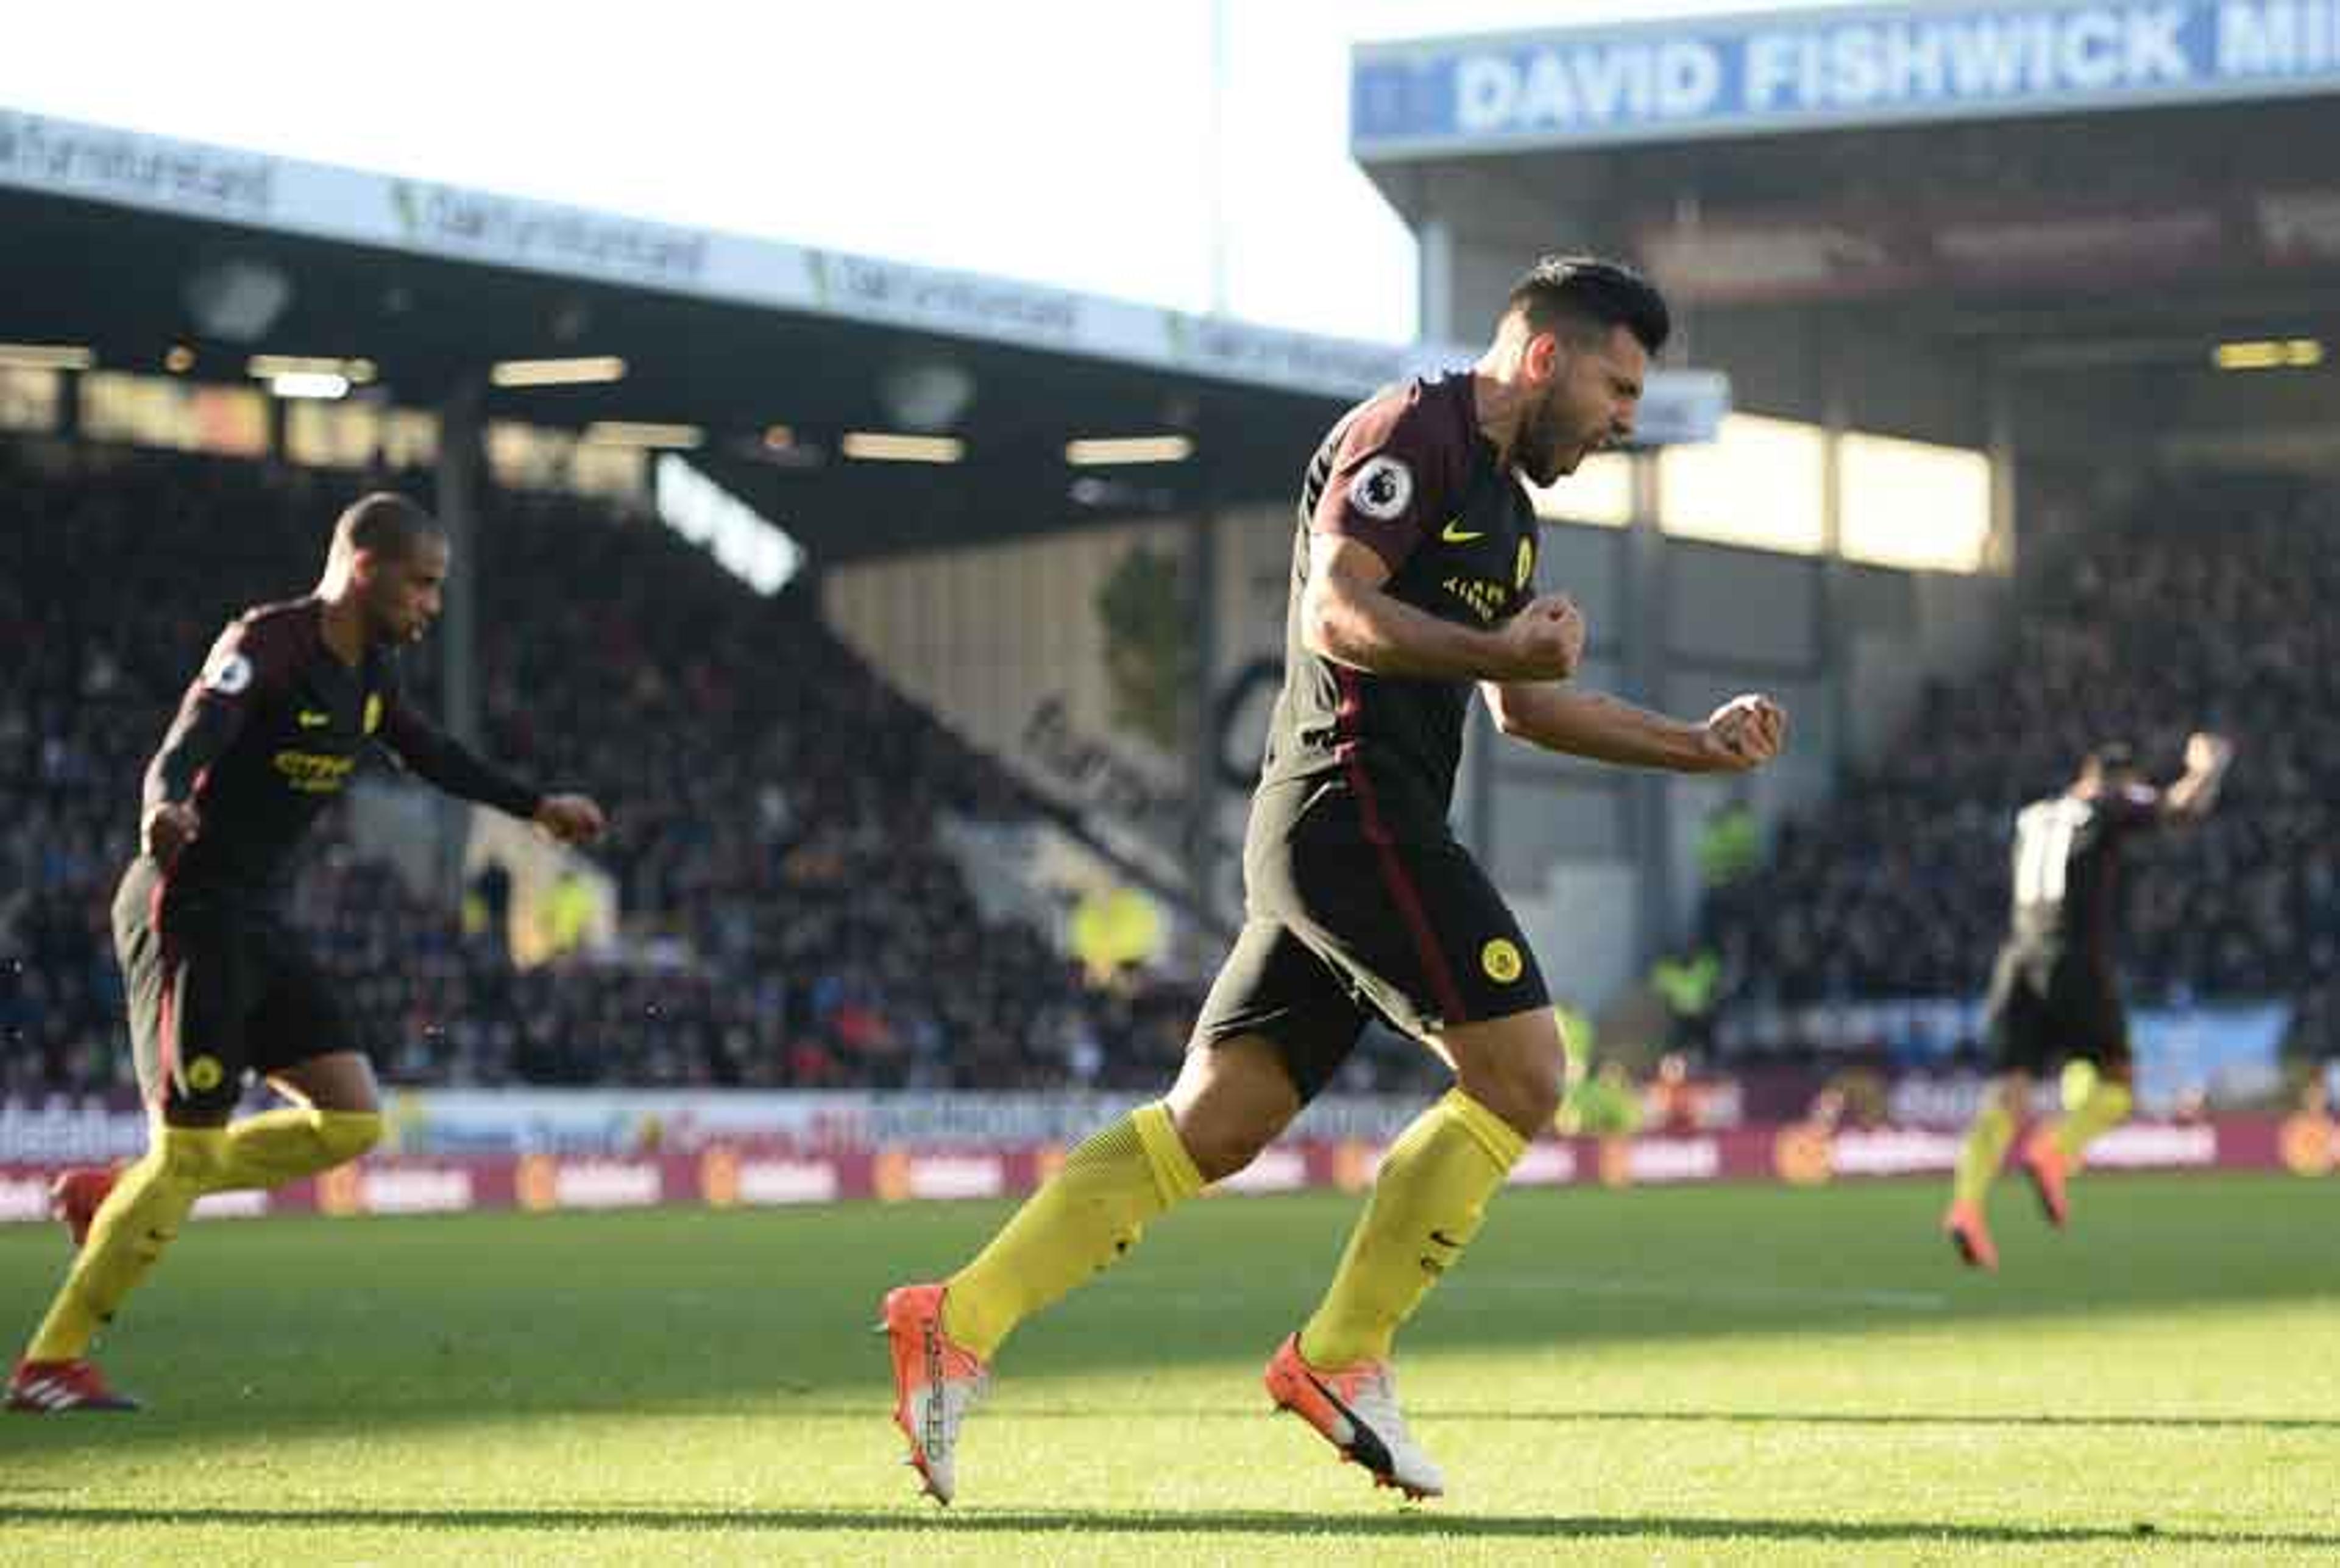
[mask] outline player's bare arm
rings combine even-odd
[[[1391,570],[1373,548],[1352,538],[1319,533],[1310,541],[1310,580],[1302,600],[1303,639],[1309,650],[1335,662],[1375,675],[1450,680],[1562,680],[1572,675],[1581,657],[1585,631],[1581,615],[1565,596],[1541,596],[1496,630],[1482,630],[1440,620],[1383,592]]]
[[[590,844],[600,839],[607,827],[603,811],[594,800],[583,794],[548,794],[539,804],[531,820],[558,841],[570,845]]]
[[[1746,771],[1772,760],[1783,747],[1787,730],[1786,711],[1769,697],[1754,694],[1736,696],[1698,724],[1655,713],[1601,693],[1546,683],[1487,681],[1481,689],[1502,732],[1547,749],[1604,762],[1688,772]]]
[[[2209,732],[2196,732],[2189,737],[2186,751],[2186,772],[2162,791],[2157,808],[2164,819],[2180,823],[2198,820],[2207,816],[2215,807],[2234,757],[2233,742]]]

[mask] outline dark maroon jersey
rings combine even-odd
[[[423,719],[402,695],[397,656],[389,649],[369,648],[359,665],[347,664],[323,641],[322,601],[311,597],[253,609],[227,624],[192,685],[145,776],[144,804],[192,802],[201,814],[201,830],[169,870],[174,891],[208,891],[231,897],[273,898],[288,884],[293,850],[313,820],[345,788],[362,756],[378,742],[411,770],[444,790],[524,817],[535,811],[540,795],[481,761]]]
[[[1462,373],[1388,388],[1349,412],[1330,431],[1308,467],[1300,500],[1287,618],[1284,679],[1271,721],[1262,783],[1307,778],[1356,765],[1368,769],[1394,808],[1443,821],[1450,808],[1473,681],[1371,675],[1310,653],[1303,643],[1300,605],[1307,581],[1311,532],[1353,537],[1373,550],[1392,571],[1383,591],[1439,619],[1483,630],[1505,621],[1535,595],[1536,521],[1527,492],[1477,427],[1472,376]]]

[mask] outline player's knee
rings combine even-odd
[[[1258,1113],[1234,1114],[1223,1109],[1209,1115],[1178,1124],[1179,1135],[1197,1169],[1206,1182],[1215,1183],[1245,1168],[1282,1129],[1283,1119]]]
[[[1241,1038],[1201,1045],[1191,1051],[1166,1099],[1176,1131],[1201,1176],[1213,1183],[1244,1168],[1284,1130],[1300,1108],[1301,1098],[1274,1048],[1263,1039]]]
[[[1532,1139],[1552,1127],[1564,1095],[1564,1061],[1556,1055],[1549,1061],[1540,1055],[1531,1059],[1513,1060],[1463,1075],[1462,1091],[1525,1137]]]
[[[361,1156],[379,1145],[384,1130],[383,1119],[377,1111],[326,1111],[319,1113],[319,1136],[332,1165],[340,1165]]]
[[[165,1126],[147,1158],[158,1166],[164,1180],[207,1191],[226,1168],[225,1130],[220,1126]]]

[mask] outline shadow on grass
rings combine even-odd
[[[2013,1413],[1935,1413],[1632,1411],[1544,1408],[1470,1409],[1427,1404],[1412,1410],[1410,1419],[1416,1424],[1525,1423],[1542,1424],[1684,1424],[2084,1430],[2209,1430],[2213,1431],[2340,1433],[2340,1417],[2157,1414],[2063,1415]],[[1092,1406],[1000,1404],[989,1418],[1003,1424],[1023,1420],[1125,1423],[1129,1414],[1102,1401]],[[1259,1422],[1267,1413],[1264,1407],[1223,1405],[1149,1409],[1152,1420]],[[833,1419],[868,1418],[869,1405],[824,1402],[784,1406],[785,1414]]]
[[[1853,1543],[2074,1544],[2132,1542],[2305,1549],[2340,1547],[2340,1533],[2159,1531],[2149,1525],[2030,1526],[1915,1520],[1854,1521],[1783,1518],[1556,1517],[1447,1514],[1427,1509],[1364,1516],[1260,1511],[1160,1513],[1072,1510],[935,1513],[924,1510],[512,1509],[292,1510],[100,1506],[0,1507],[0,1524],[53,1523],[88,1526],[222,1525],[278,1530],[392,1528],[457,1531],[821,1532],[1016,1533],[1068,1533],[1102,1536],[1200,1534],[1424,1538],[1823,1542]]]
[[[108,1372],[156,1407],[133,1424],[0,1424],[0,1474],[66,1456],[358,1434],[372,1441],[427,1430],[598,1414],[774,1422],[838,1416],[882,1426],[890,1398],[884,1344],[864,1335],[884,1288],[981,1245],[1005,1206],[911,1206],[795,1212],[285,1221],[205,1230],[139,1298]],[[1875,1331],[1992,1335],[2069,1321],[2328,1301],[2340,1292],[2340,1268],[2298,1243],[2326,1196],[2294,1180],[2123,1178],[2097,1189],[2088,1247],[2044,1248],[2023,1277],[1980,1281],[1957,1274],[1933,1231],[1933,1186],[1848,1186],[1810,1194],[1724,1188],[1514,1195],[1504,1226],[1474,1245],[1471,1273],[1427,1311],[1409,1344],[1428,1354],[1574,1353],[1601,1346],[1793,1335],[1821,1355]],[[1115,1275],[1025,1331],[1009,1384],[1038,1395],[1035,1408],[1002,1399],[998,1418],[1112,1419],[1050,1381],[1224,1365],[1229,1399],[1197,1414],[1255,1420],[1254,1368],[1314,1303],[1356,1206],[1353,1199],[1304,1196],[1199,1206]],[[2332,1418],[1988,1415],[1456,1409],[1443,1419],[2081,1428],[2085,1426],[2330,1432]],[[34,1322],[66,1256],[62,1236],[0,1236],[0,1321]],[[1795,1397],[1759,1378],[1728,1391],[1765,1404]],[[1501,1383],[1471,1385],[1478,1398],[1507,1392]]]

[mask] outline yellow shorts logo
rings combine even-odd
[[[368,694],[362,711],[362,732],[371,736],[380,728],[383,712],[382,697],[378,693]]]
[[[219,1087],[224,1077],[223,1065],[214,1057],[204,1055],[194,1057],[188,1063],[184,1076],[189,1087],[197,1092],[207,1092]]]
[[[1501,984],[1509,984],[1518,979],[1523,971],[1523,961],[1519,948],[1508,939],[1499,938],[1490,940],[1482,948],[1481,960],[1483,970],[1490,978]]]
[[[1515,564],[1515,589],[1525,590],[1533,573],[1535,552],[1533,542],[1530,539],[1522,538],[1520,543]]]

